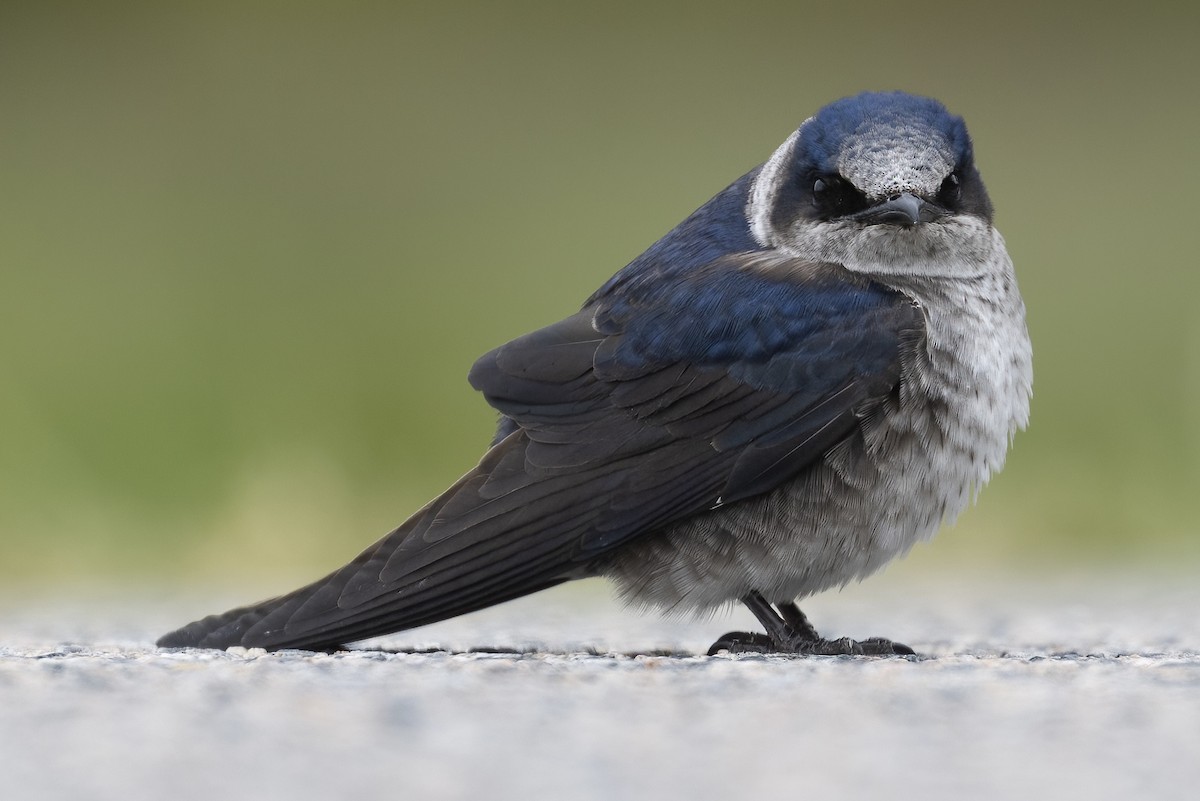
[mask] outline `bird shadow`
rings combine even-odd
[[[513,656],[517,657],[552,656],[622,657],[627,658],[648,657],[671,658],[692,658],[704,655],[678,649],[653,649],[621,652],[589,647],[568,650],[552,649],[534,646],[520,647],[496,646],[482,646],[462,649],[437,647],[385,647],[365,649],[337,649],[342,651],[363,652],[375,652],[393,655],[493,656]]]

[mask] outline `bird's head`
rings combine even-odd
[[[862,94],[830,103],[805,122],[775,152],[756,175],[746,211],[753,234],[760,244],[808,259],[840,263],[854,270],[882,274],[966,275],[989,258],[993,248],[992,207],[974,161],[971,141],[962,118],[949,113],[940,102],[899,92]]]

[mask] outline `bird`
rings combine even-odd
[[[807,119],[762,163],[723,189],[603,284],[574,314],[489,351],[470,368],[469,382],[500,415],[496,435],[477,465],[439,496],[343,567],[292,593],[193,622],[157,640],[160,647],[330,650],[472,612],[576,579],[603,575],[616,583],[619,597],[637,606],[701,614],[744,603],[764,631],[726,633],[708,653],[898,656],[914,649],[886,638],[821,638],[797,602],[868,576],[957,518],[1003,465],[1015,434],[1027,426],[1032,388],[1032,352],[1023,302],[964,121],[937,100],[900,91],[865,92],[828,103]]]

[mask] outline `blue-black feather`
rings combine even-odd
[[[822,376],[800,366],[803,362],[825,362],[868,375],[895,361],[899,335],[893,310],[905,302],[897,293],[883,286],[818,272],[803,281],[791,276],[775,276],[719,262],[687,274],[660,275],[658,281],[624,285],[598,301],[594,320],[600,334],[621,335],[620,340],[596,366],[600,376],[631,377],[678,362],[704,366],[726,365],[754,387],[792,391],[822,389]]]

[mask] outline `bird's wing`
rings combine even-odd
[[[883,287],[859,282],[839,268],[745,255],[677,275],[623,285],[567,319],[502,346],[479,359],[470,373],[471,383],[517,426],[453,487],[342,569],[286,597],[193,624],[193,635],[163,644],[325,647],[409,628],[478,609],[579,576],[595,558],[646,531],[697,513],[764,493],[796,475],[853,430],[861,415],[897,388],[902,352],[921,330],[921,313],[907,298]]]

